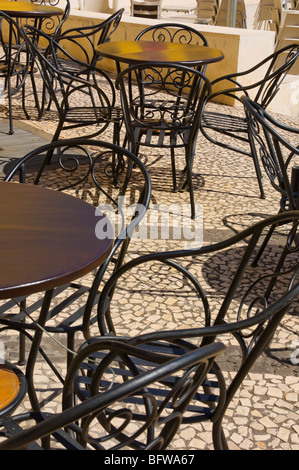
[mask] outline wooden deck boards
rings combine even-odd
[[[21,122],[14,121],[14,134],[10,135],[8,133],[8,125],[7,121],[1,120],[0,123],[0,178],[2,179],[6,172],[6,169],[12,165],[16,159],[22,158],[24,156],[29,152],[34,149],[49,142],[47,138],[37,133],[33,133],[29,130],[27,125]]]

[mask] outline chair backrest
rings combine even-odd
[[[278,31],[277,39],[275,49],[277,50],[290,45],[295,44],[299,45],[299,11],[285,11],[283,16],[282,23]],[[299,75],[299,62],[298,60],[291,69],[290,74],[295,75]],[[287,58],[287,54],[281,56],[280,61],[276,66],[277,67],[283,64]]]
[[[257,10],[258,18],[257,18],[259,22],[272,19],[271,10],[275,8],[280,10],[281,12],[282,8],[281,3],[279,0],[260,0]]]
[[[291,44],[277,50],[262,63],[268,64],[267,70],[261,83],[255,98],[255,101],[259,102],[265,109],[277,94],[283,81],[287,75],[293,73],[293,68],[297,63],[299,55],[299,44]]]
[[[57,441],[63,447],[72,449],[107,450],[159,450],[166,449],[178,430],[187,407],[194,394],[205,378],[215,358],[224,351],[224,346],[220,343],[195,350],[179,357],[169,354],[157,353],[151,357],[140,347],[133,347],[116,339],[109,340],[102,338],[89,347],[82,349],[71,365],[65,382],[63,399],[65,411],[53,416],[25,431],[0,443],[0,449],[23,449],[41,437],[53,434],[58,448]],[[132,377],[130,380],[123,380],[123,376],[118,376],[116,366],[120,362],[122,371]],[[170,380],[180,375],[179,381],[169,389],[163,385],[165,380]],[[147,360],[148,365],[146,369],[136,367],[136,360]],[[163,421],[160,417],[166,407],[173,409]],[[91,382],[91,389],[83,383],[86,372]],[[83,402],[79,404],[74,403],[74,389]],[[151,389],[161,390],[161,399],[157,399]],[[143,412],[146,416],[146,421],[138,421],[138,417]],[[90,393],[92,397],[86,400],[86,393]],[[130,402],[135,398],[135,406]],[[98,357],[100,353],[104,354],[103,358]],[[125,401],[129,395],[130,403]],[[76,441],[72,440],[71,436],[76,437]],[[70,433],[67,439],[66,431]],[[80,385],[80,376],[83,380]]]
[[[266,173],[274,189],[281,194],[280,205],[280,210],[294,210],[299,208],[299,168],[298,163],[299,149],[298,145],[299,129],[289,127],[278,121],[265,111],[260,105],[246,97],[242,97],[242,101],[248,118],[250,134],[254,144],[258,152]]]
[[[247,21],[246,8],[244,0],[237,0],[234,7],[235,9],[234,11],[233,7],[230,11],[230,6],[228,0],[222,0],[218,9],[217,14],[215,20],[215,25],[220,26],[227,26],[241,28],[247,28]],[[231,13],[229,16],[229,12]]]
[[[17,82],[16,86],[21,88],[27,74],[25,65],[28,61],[28,58],[24,59],[21,54],[22,51],[17,47],[14,46],[21,43],[20,38],[22,34],[19,23],[12,18],[12,17],[1,11],[0,14],[0,47],[1,45],[0,62],[6,65],[2,67],[1,76],[8,77],[14,74],[19,74],[20,78]],[[23,79],[21,78],[22,74],[24,75]]]
[[[44,32],[54,37],[60,33],[64,24],[68,18],[71,11],[71,4],[70,0],[49,0],[51,1],[43,0],[29,0],[33,3],[49,5],[53,7],[57,7],[61,8],[65,11],[62,16],[60,15],[54,16],[50,18],[47,18],[42,21],[41,28]],[[23,21],[22,24],[26,24]]]
[[[162,23],[150,26],[141,31],[135,38],[136,41],[141,40],[149,40],[157,42],[176,42],[186,44],[190,44],[192,43],[205,46],[208,46],[208,42],[202,33],[198,31],[194,28],[190,26],[171,22],[166,23]]]
[[[185,146],[194,141],[197,135],[201,111],[205,98],[210,92],[210,82],[204,74],[195,69],[175,64],[156,63],[133,65],[120,73],[117,78],[115,83],[120,92],[124,118],[130,143],[137,145],[143,142],[143,145],[171,147]],[[144,137],[147,130],[152,130],[151,142],[144,141]],[[155,131],[159,131],[156,136],[155,141]]]
[[[169,42],[187,44],[195,44],[204,46],[208,46],[208,42],[204,35],[191,26],[187,25],[170,22],[165,22],[158,24],[149,26],[143,30],[136,36],[135,40],[137,41],[142,40],[146,41],[165,42]],[[206,69],[207,65],[202,66],[198,66],[196,69],[204,73]]]
[[[214,0],[197,0],[197,16],[196,23],[203,23],[205,22],[210,24],[214,24],[215,20],[219,7],[218,1]]]
[[[26,28],[22,28],[24,41],[34,57],[36,67],[38,68],[43,80],[43,84],[46,88],[53,103],[61,116],[68,109],[83,103],[85,108],[92,108],[98,106],[104,106],[107,110],[107,121],[110,119],[109,110],[112,110],[115,103],[116,96],[114,84],[108,74],[94,64],[87,63],[76,59],[65,50],[60,43],[56,42],[53,38],[32,26],[27,25]],[[72,74],[72,70],[66,72],[60,62],[61,57],[73,64],[77,64],[85,75],[76,73]],[[45,51],[39,50],[35,43],[35,37],[41,38],[46,47]],[[89,72],[89,79],[86,78]]]
[[[99,268],[98,279],[94,284],[95,289],[91,295],[96,294],[97,289],[96,284],[100,282],[106,271],[108,266],[121,264],[134,233],[135,229],[145,214],[150,201],[151,189],[150,179],[146,168],[135,155],[123,148],[98,140],[76,138],[53,143],[37,148],[16,162],[15,166],[11,170],[7,170],[6,181],[16,180],[21,182],[40,185],[61,191],[65,191],[95,206],[95,230],[99,238],[113,238],[114,246],[105,263]],[[100,220],[97,216],[100,212],[105,213],[111,221],[114,233],[107,233],[107,227],[102,227]],[[51,151],[51,164],[47,157]]]
[[[59,45],[73,56],[89,64],[95,64],[97,60],[99,60],[95,49],[97,45],[110,41],[111,37],[118,27],[125,9],[122,8],[108,17],[106,20],[94,25],[84,26],[84,25],[69,29],[63,31],[60,35],[56,34],[54,38]]]
[[[280,90],[282,83],[288,74],[292,74],[292,72],[298,62],[299,52],[299,44],[291,44],[279,49],[263,60],[249,69],[236,74],[230,74],[213,81],[213,85],[225,78],[228,84],[223,84],[222,91],[217,91],[208,98],[212,99],[217,95],[222,94],[239,100],[243,94],[249,95],[265,109],[271,102]],[[247,77],[248,84],[242,85],[242,76]],[[256,81],[256,73],[262,74],[262,78]],[[250,80],[250,73],[252,77]]]
[[[144,41],[167,42],[177,42],[183,44],[197,44],[200,46],[208,46],[208,41],[202,33],[191,26],[187,25],[170,22],[166,23],[162,23],[149,26],[138,33],[134,41]],[[197,69],[204,73],[208,65],[202,65],[197,67]]]
[[[209,418],[213,424],[213,439],[214,449],[229,449],[225,436],[225,428],[222,421],[231,404],[230,417],[238,412],[238,402],[231,403],[236,394],[240,392],[244,380],[252,370],[258,360],[262,360],[267,348],[271,349],[270,343],[277,330],[282,324],[284,317],[297,311],[299,298],[299,284],[297,283],[276,302],[263,310],[255,310],[257,316],[254,321],[252,310],[248,312],[250,319],[239,321],[234,324],[214,326],[209,329],[187,330],[166,332],[145,334],[139,338],[130,340],[130,344],[134,345],[145,344],[151,345],[156,343],[156,349],[161,345],[166,347],[166,342],[174,347],[181,341],[182,346],[184,341],[203,338],[209,341],[209,335],[216,335],[217,339],[224,338],[228,341],[227,332],[231,332],[231,339],[234,335],[241,350],[246,351],[242,359],[240,355],[235,359],[236,363],[233,377],[223,380],[230,358],[225,356],[221,366],[217,363],[217,368],[210,370],[209,381],[204,388],[198,391],[198,395],[193,397],[192,406],[185,415],[192,422],[207,420],[208,412],[208,403],[210,407],[210,414]],[[188,423],[188,420],[183,418],[183,423]],[[257,304],[262,299],[256,299]],[[192,343],[188,346],[192,349]]]

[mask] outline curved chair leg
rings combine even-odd
[[[194,192],[193,188],[192,175],[192,164],[189,159],[187,155],[186,156],[186,180],[183,186],[182,185],[182,189],[188,188],[190,196],[191,214],[191,219],[195,219],[196,216],[195,211]]]
[[[59,140],[59,137],[63,127],[64,122],[61,118],[60,120],[57,127],[51,142],[55,142]],[[44,163],[40,171],[40,175],[41,174],[44,168],[44,166],[50,163],[53,157],[54,149],[49,149],[47,152],[46,157],[44,161]],[[37,183],[39,179],[39,177],[38,176]]]
[[[254,143],[254,142],[250,133],[249,131],[248,138],[253,160],[257,178],[258,183],[260,191],[260,197],[261,199],[265,199],[265,195],[262,182],[262,175],[258,157]]]
[[[213,445],[215,450],[229,450],[229,449],[226,438],[223,431],[221,423],[221,420],[216,421],[218,422],[213,423],[212,434],[213,441]]]
[[[264,251],[274,231],[277,226],[276,225],[272,225],[269,229],[263,241],[263,242],[258,251],[257,254],[252,263],[252,266],[257,266],[258,262]],[[281,211],[278,212],[281,213]]]
[[[177,192],[178,190],[177,186],[176,171],[175,155],[174,150],[175,149],[171,148],[171,160],[172,170],[173,188],[173,192]]]
[[[10,135],[14,134],[13,122],[12,111],[12,101],[11,90],[10,77],[8,77],[7,86],[8,99],[9,115],[9,130],[8,134]]]
[[[40,313],[38,323],[39,327],[35,331],[33,342],[31,347],[28,359],[26,370],[26,376],[28,388],[28,393],[31,404],[33,411],[40,411],[40,407],[34,386],[34,370],[36,359],[38,354],[43,332],[43,329],[45,325],[51,301],[53,293],[53,290],[51,290],[46,292],[44,298],[42,307]]]

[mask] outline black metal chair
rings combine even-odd
[[[24,399],[27,389],[25,376],[19,368],[5,360],[1,357],[0,370],[0,419],[7,418],[14,412]]]
[[[141,31],[135,38],[136,41],[142,40],[146,40],[162,42],[176,42],[185,44],[189,44],[193,43],[205,46],[208,46],[208,42],[204,35],[200,32],[191,26],[178,23],[169,22],[162,23],[150,26]],[[205,64],[204,69],[200,68],[201,71],[203,72],[206,67]]]
[[[23,30],[24,39],[34,58],[35,66],[39,68],[40,73],[51,100],[54,104],[58,114],[58,123],[52,139],[53,143],[59,139],[62,131],[70,129],[81,129],[79,137],[95,137],[102,133],[112,123],[114,127],[113,142],[118,144],[120,128],[122,121],[122,112],[120,107],[115,106],[116,95],[114,85],[107,73],[91,64],[75,59],[58,43],[54,39],[32,26],[27,25]],[[85,78],[82,71],[78,74],[73,75],[60,69],[58,57],[60,54],[79,66],[85,68]],[[36,45],[35,35],[42,39],[46,45],[46,53],[41,53]]]
[[[125,9],[121,9],[111,15],[105,20],[94,25],[78,27],[64,30],[61,34],[55,34],[54,39],[60,46],[60,50],[53,51],[53,48],[47,50],[46,56],[49,62],[60,71],[68,73],[71,75],[83,77],[90,81],[92,72],[94,74],[93,66],[97,66],[101,60],[96,51],[97,45],[110,41],[113,34],[118,27]],[[66,58],[61,54],[63,48],[74,57],[79,58],[83,63],[71,60],[70,55]],[[49,98],[48,108],[51,104],[51,94]],[[87,69],[85,64],[89,64],[91,67]]]
[[[68,18],[71,10],[70,0],[51,0],[48,2],[45,0],[29,0],[33,3],[44,5],[46,4],[55,7],[62,7],[63,11],[63,15],[55,15],[46,18],[40,17],[30,19],[21,17],[16,19],[16,23],[18,26],[17,34],[15,34],[13,48],[15,52],[19,50],[22,54],[26,53],[26,44],[24,44],[24,38],[19,28],[28,24],[32,25],[38,29],[43,31],[51,37],[55,37],[61,33],[64,24]],[[28,59],[30,59],[30,64],[28,64],[28,74],[31,81],[32,92],[34,95],[35,105],[38,110],[39,116],[41,117],[43,101],[39,98],[35,78],[36,72],[32,55],[28,55]],[[30,119],[30,113],[26,106],[26,95],[25,88],[28,83],[24,82],[23,85],[22,107],[27,119]],[[44,45],[38,43],[36,35],[35,37],[36,45],[42,53],[44,50]]]
[[[130,345],[147,344],[149,355],[162,350],[170,350],[179,355],[198,346],[221,340],[226,344],[227,353],[210,371],[206,385],[194,398],[182,422],[195,423],[210,420],[213,424],[213,439],[216,450],[228,447],[222,431],[222,421],[238,389],[242,387],[243,380],[258,359],[263,360],[263,354],[271,353],[270,341],[286,315],[296,314],[299,296],[298,269],[298,244],[294,246],[299,220],[299,211],[288,211],[261,221],[225,241],[197,249],[152,253],[136,258],[123,265],[107,282],[101,294],[98,309],[100,333],[103,337],[112,335],[125,338]],[[277,242],[272,244],[263,259],[263,266],[252,267],[251,263],[266,231],[276,224],[279,237]],[[222,371],[226,371],[228,366],[235,374],[224,383]],[[139,327],[142,335],[135,339]],[[194,327],[190,326],[190,319],[194,319]],[[188,322],[184,321],[184,315],[188,318]],[[136,367],[142,367],[140,361]],[[169,324],[176,325],[169,329]]]
[[[2,12],[0,12],[0,44],[1,48],[0,65],[0,77],[2,80],[5,88],[0,93],[6,93],[8,102],[9,135],[14,133],[13,122],[13,110],[12,103],[14,94],[15,96],[20,90],[22,93],[22,102],[24,103],[25,96],[24,93],[24,88],[25,82],[29,69],[29,59],[28,55],[21,54],[21,49],[14,46],[20,42],[20,29],[18,23],[9,16]]]
[[[51,1],[43,0],[30,0],[32,3],[49,5],[53,7],[58,7],[63,9],[63,15],[56,15],[50,18],[42,19],[42,21],[37,23],[38,22],[30,22],[40,29],[41,29],[46,33],[54,37],[60,34],[65,23],[68,18],[71,11],[71,4],[70,0],[49,0]],[[24,25],[24,21],[20,23]]]
[[[141,347],[134,347],[119,340],[103,338],[80,352],[72,364],[64,386],[64,395],[63,412],[51,416],[36,414],[31,417],[38,423],[25,431],[21,431],[22,416],[0,421],[8,437],[0,443],[0,450],[17,449],[37,450],[41,448],[36,441],[42,437],[43,448],[55,450],[63,449],[72,450],[147,450],[151,451],[167,449],[179,429],[182,418],[194,393],[205,379],[215,357],[224,351],[224,346],[219,343],[196,349],[180,357],[166,353],[158,353],[150,357]],[[78,404],[73,403],[73,389],[76,377],[81,376],[83,382],[86,375],[92,379],[92,397]],[[114,365],[121,362],[130,379],[123,381],[123,377],[119,375]],[[149,363],[145,371],[135,367],[136,360],[145,360]],[[139,414],[142,410],[146,415],[146,422],[139,422],[134,413],[134,407]],[[180,379],[170,388],[162,383],[174,380],[178,374]],[[159,389],[162,395],[161,401],[153,394],[152,390]],[[162,418],[167,404],[171,409],[166,419]],[[97,353],[104,353],[104,357],[100,360]],[[114,372],[114,379],[111,385],[111,376]],[[135,407],[130,403],[135,398]],[[51,440],[44,439],[51,435]],[[84,394],[84,385],[81,389]]]
[[[187,185],[190,193],[191,217],[195,219],[195,208],[192,177],[192,170],[196,143],[204,100],[210,92],[210,82],[204,74],[196,69],[176,64],[154,63],[133,65],[122,71],[116,79],[116,88],[120,90],[120,94],[129,147],[132,152],[138,155],[141,147],[169,149],[171,154],[172,175],[174,192],[178,190],[175,163],[175,150],[182,149],[185,155],[185,168],[186,174],[184,184],[180,187],[184,190]]]
[[[287,126],[273,118],[263,107],[249,98],[245,96],[240,99],[244,106],[249,127],[249,137],[251,142],[251,146],[256,148],[256,152],[259,156],[265,171],[274,190],[280,194],[280,199],[279,212],[298,210],[299,206],[299,169],[298,164],[299,148],[298,143],[299,133],[299,129]],[[255,263],[257,263],[275,228],[273,225],[270,229],[255,259]]]
[[[147,170],[137,157],[125,149],[109,143],[87,139],[72,139],[51,143],[34,150],[18,161],[8,173],[5,180],[31,184],[37,184],[61,191],[66,191],[72,195],[85,200],[107,215],[112,224],[115,234],[106,233],[105,228],[98,223],[95,227],[99,237],[113,237],[114,241],[113,249],[105,262],[90,278],[71,283],[55,290],[49,312],[50,324],[45,326],[48,332],[65,335],[68,361],[72,360],[76,333],[80,332],[87,338],[91,336],[90,329],[96,322],[96,302],[105,279],[123,263],[134,230],[145,214],[150,200],[151,186]],[[36,327],[36,315],[39,311],[42,300],[31,296],[0,302],[0,320],[1,330],[13,329],[21,332],[20,346],[27,336],[31,340]],[[46,164],[49,150],[55,151],[50,165]],[[24,348],[21,348],[20,361],[24,361],[25,357]]]
[[[165,42],[169,42],[187,44],[195,44],[204,46],[208,46],[208,41],[202,33],[191,26],[184,24],[177,23],[171,22],[165,22],[163,23],[157,24],[149,26],[143,30],[136,36],[135,40],[137,41],[141,40],[144,41]],[[206,69],[207,65],[206,64],[202,65],[196,66],[196,69],[204,73]]]
[[[204,136],[213,143],[220,146],[237,152],[253,159],[261,197],[265,197],[262,181],[262,176],[258,156],[248,137],[248,123],[244,114],[236,113],[230,105],[227,113],[209,110],[209,103],[215,99],[220,99],[226,103],[233,100],[239,101],[244,94],[249,95],[255,94],[253,99],[265,109],[278,93],[282,82],[286,76],[291,70],[299,55],[299,45],[293,44],[276,51],[265,59],[253,67],[243,72],[235,73],[220,77],[211,82],[213,91],[207,100],[200,124],[200,128]],[[247,80],[253,77],[249,85],[242,85],[241,81],[243,77]],[[254,74],[259,73],[263,73],[263,78],[256,81]],[[236,110],[240,111],[240,107],[236,107]],[[282,65],[280,61],[283,57]]]
[[[97,24],[73,28],[64,30],[61,34],[55,36],[56,42],[60,44],[63,49],[68,50],[68,44],[71,46],[72,55],[78,57],[82,57],[82,62],[92,65],[95,65],[101,59],[96,52],[97,45],[111,41],[111,37],[118,27],[125,9],[122,8],[108,17],[107,19]],[[86,70],[81,68],[78,62],[73,63],[69,60],[65,60],[61,57],[58,57],[57,60],[60,70],[73,74],[80,74],[82,71],[86,73]]]

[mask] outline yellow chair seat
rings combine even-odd
[[[14,371],[5,368],[4,364],[3,366],[0,366],[0,410],[4,408],[10,404],[14,400],[18,393],[20,389],[20,382],[18,377]]]

